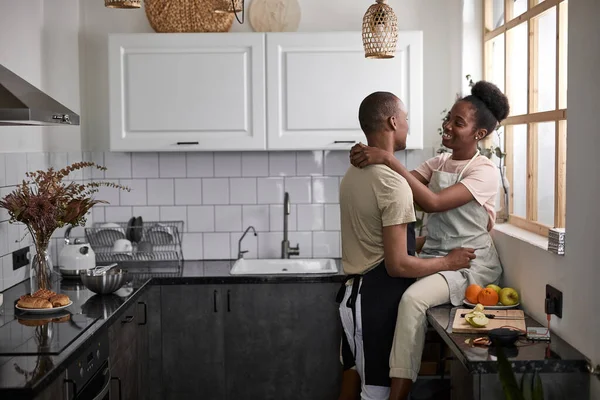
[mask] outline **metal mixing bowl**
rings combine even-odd
[[[96,276],[93,275],[93,270],[89,270],[81,271],[80,276],[83,284],[90,290],[98,294],[107,294],[115,292],[124,285],[127,272],[128,271],[116,268],[113,268],[108,271]]]

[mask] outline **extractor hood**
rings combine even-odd
[[[5,67],[0,64],[0,126],[31,125],[80,125],[80,116],[69,109]]]

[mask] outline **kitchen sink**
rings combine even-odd
[[[334,259],[242,259],[235,260],[235,262],[230,272],[233,275],[263,275],[286,274],[336,274],[338,270]]]

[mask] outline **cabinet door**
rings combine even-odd
[[[182,34],[141,34],[111,35],[109,39],[110,145],[112,151],[265,150],[265,74],[264,33],[186,33]]]
[[[137,310],[136,325],[137,335],[138,357],[137,363],[138,367],[137,374],[137,385],[138,399],[149,399],[149,388],[150,382],[149,375],[155,366],[150,367],[149,360],[149,311],[150,313],[148,301],[149,296],[153,295],[160,289],[156,286],[151,288],[137,300]]]
[[[39,394],[35,398],[34,400],[58,400],[66,398],[65,387],[65,373],[64,371],[59,374],[52,383]]]
[[[125,312],[109,329],[109,351],[112,377],[117,378],[120,382],[120,388],[121,392],[118,397],[123,399],[138,398],[139,349],[138,345],[137,304],[133,303]],[[119,389],[117,384],[113,381],[111,390],[118,394]]]
[[[389,91],[401,98],[408,108],[410,129],[406,147],[412,149],[422,148],[422,111],[423,107],[422,92],[422,33],[418,31],[399,32],[396,57],[385,60],[365,59],[361,32],[297,33],[267,33],[267,68],[269,72],[267,80],[268,106],[268,149],[273,150],[292,150],[296,149],[317,150],[340,150],[350,148],[353,143],[365,140],[358,121],[358,111],[361,101],[369,94],[375,91]]]
[[[220,286],[200,285],[175,285],[171,286],[163,286],[161,290],[162,308],[162,339],[163,399],[188,399],[221,400],[225,399],[225,387],[223,314],[225,309],[220,297],[222,290]]]
[[[339,319],[335,297],[339,284],[302,284],[285,284],[247,284],[230,286],[226,295],[228,299],[225,334],[226,344],[227,399],[267,399],[294,400],[298,399],[325,400],[338,398],[341,373],[339,357],[340,340]]]

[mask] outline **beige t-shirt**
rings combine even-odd
[[[350,167],[341,182],[340,189],[341,234],[342,242],[342,262],[345,274],[363,274],[381,262],[384,258],[383,235],[383,227],[410,223],[415,221],[415,217],[412,192],[408,184],[404,178],[386,166],[380,165],[372,165],[362,169]]]

